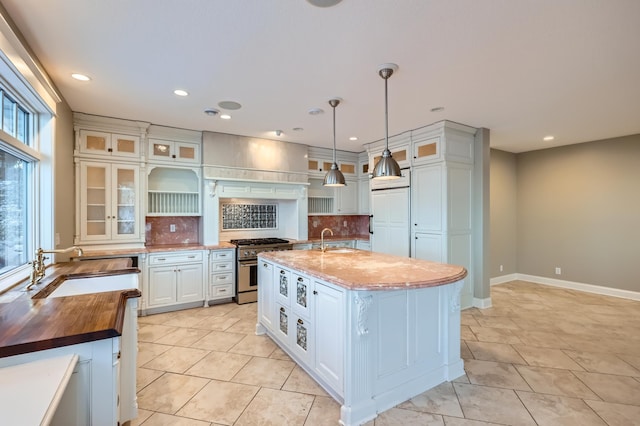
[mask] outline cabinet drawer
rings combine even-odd
[[[229,284],[225,285],[212,285],[210,295],[213,299],[213,297],[232,297],[233,295],[233,286],[232,284]]]
[[[233,260],[234,251],[232,250],[213,250],[211,253],[211,260],[214,261]]]
[[[276,290],[276,300],[284,306],[290,306],[291,280],[291,273],[287,270],[279,267],[275,269],[274,274]]]
[[[234,279],[232,271],[227,273],[223,273],[211,274],[210,279],[210,284],[212,285],[227,284],[232,284],[234,283]]]
[[[297,314],[307,319],[310,319],[310,305],[312,292],[310,279],[307,277],[293,273],[292,277],[293,295],[292,293],[293,307],[293,311]]]
[[[232,260],[227,262],[212,262],[211,265],[211,273],[218,272],[233,271],[233,264]]]
[[[175,253],[153,254],[149,256],[149,264],[152,265],[171,264],[182,263],[201,262],[203,258],[202,252],[178,252],[180,253]]]

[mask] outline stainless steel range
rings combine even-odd
[[[258,284],[257,277],[257,255],[262,252],[291,250],[293,245],[289,241],[278,238],[260,238],[256,239],[238,239],[229,241],[237,247],[236,290],[236,303],[241,304],[257,302],[257,288]]]

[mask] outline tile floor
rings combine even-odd
[[[640,425],[640,302],[583,293],[517,281],[492,287],[492,308],[481,310],[474,308],[463,311],[461,351],[467,374],[453,382],[447,382],[381,414],[366,426],[413,425],[478,426],[483,425],[606,425],[617,426]],[[131,425],[157,426],[210,425],[338,425],[339,406],[305,373],[266,336],[255,336],[256,304],[227,304],[139,318],[138,394],[139,416]]]

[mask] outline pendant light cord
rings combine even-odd
[[[336,127],[335,123],[336,119],[336,106],[338,105],[332,105],[333,113],[333,162],[335,165],[336,161]]]
[[[388,86],[387,88],[388,82],[388,77],[384,77],[385,85],[385,140],[386,142],[385,145],[387,151],[389,148],[389,140],[388,119]]]

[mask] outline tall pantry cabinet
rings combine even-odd
[[[86,246],[98,244],[103,246],[116,245],[120,247],[142,247],[145,239],[142,197],[144,193],[144,185],[141,174],[145,167],[143,144],[149,124],[101,117],[74,112],[75,145],[74,156],[76,183],[76,232],[74,238],[74,244]]]

